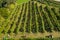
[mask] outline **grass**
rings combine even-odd
[[[17,3],[20,4],[30,1],[28,0],[17,0]]]
[[[3,40],[59,40],[60,38],[32,38],[34,39],[30,38],[22,38],[18,39],[10,38],[11,39],[7,38],[3,38]]]

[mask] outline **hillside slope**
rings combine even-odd
[[[54,37],[60,37],[60,8],[49,5],[45,3],[46,4],[44,4],[40,2],[34,1],[30,1],[26,3],[21,4],[23,5],[16,6],[15,10],[14,11],[11,15],[12,16],[8,16],[10,17],[5,21],[3,23],[0,28],[0,33],[5,35],[5,34],[9,35],[8,34],[12,37],[14,38],[19,38],[23,36],[24,37],[29,38],[38,38],[43,37],[43,38],[49,35],[52,35]],[[20,37],[18,37],[18,36],[19,36]],[[31,37],[31,36],[32,36],[33,37]]]

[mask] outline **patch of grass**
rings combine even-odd
[[[30,1],[28,0],[17,0],[18,5],[19,4],[24,3]]]

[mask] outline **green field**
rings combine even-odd
[[[28,1],[29,0],[18,0],[16,6],[15,5],[14,9],[11,10],[10,8],[11,12],[10,10],[10,14],[11,15],[7,16],[7,18],[3,18],[6,17],[7,14],[5,16],[1,15],[0,16],[0,20],[1,18],[0,23],[0,36],[1,40],[5,38],[9,38],[7,39],[11,38],[16,40],[20,40],[18,39],[23,40],[60,40],[60,5],[59,7],[60,3],[59,2],[45,1],[40,1],[34,0],[36,1],[32,0]],[[0,13],[2,14],[1,11]],[[4,12],[3,10],[2,12]],[[20,5],[17,5],[18,4]]]
[[[17,0],[18,5],[19,4],[24,3],[30,1],[28,0]]]

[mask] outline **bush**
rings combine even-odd
[[[0,15],[6,19],[8,18],[9,14],[10,14],[8,9],[6,8],[0,8]]]

